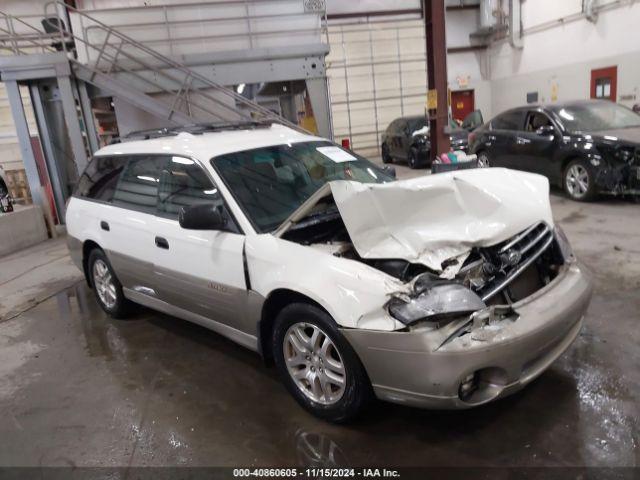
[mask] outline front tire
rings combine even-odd
[[[130,312],[131,308],[131,304],[124,296],[121,284],[117,278],[104,252],[97,248],[92,250],[89,256],[88,265],[91,282],[99,306],[110,316],[116,318],[125,318]]]
[[[585,160],[579,159],[570,161],[564,172],[563,179],[563,186],[566,193],[572,200],[579,201],[588,201],[594,198],[596,193],[595,176],[591,167]]]
[[[272,345],[276,366],[283,382],[288,390],[301,406],[319,418],[332,422],[341,423],[355,418],[363,409],[371,397],[371,387],[365,370],[355,352],[340,332],[332,318],[324,311],[313,305],[301,303],[295,303],[285,307],[276,317],[272,340]]]

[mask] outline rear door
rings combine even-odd
[[[227,227],[225,231],[203,230],[185,230],[179,225],[178,216],[181,208],[202,204],[213,204],[222,207],[224,202],[216,186],[205,170],[196,162],[189,158],[175,156],[168,157],[159,179],[157,214],[151,231],[153,240],[149,247],[153,254],[159,298],[173,305],[216,321],[243,330],[244,313],[247,297],[247,287],[245,282],[243,258],[244,237],[231,217],[227,217]]]
[[[124,287],[156,297],[158,288],[153,266],[155,256],[153,230],[156,220],[156,206],[159,180],[166,158],[152,155],[134,155],[129,157],[115,189],[112,205],[101,220],[106,224],[107,234],[109,238],[110,260],[120,280]]]
[[[517,163],[520,169],[541,174],[547,176],[551,174],[552,160],[559,136],[559,131],[553,122],[545,112],[539,110],[528,110],[525,121],[525,131],[518,134],[516,142]]]
[[[519,132],[523,130],[524,126],[524,111],[520,110],[512,110],[503,113],[494,118],[491,122],[491,128],[485,134],[487,144],[487,148],[490,158],[491,166],[511,168],[518,168],[518,160],[516,154],[516,140]]]
[[[403,147],[404,143],[403,139],[406,134],[407,126],[407,121],[404,119],[399,119],[394,122],[393,128],[391,134],[391,155],[395,158],[402,159],[406,159],[407,154]]]

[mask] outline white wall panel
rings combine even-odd
[[[327,59],[335,139],[351,138],[353,147],[357,152],[370,157],[379,157],[380,136],[391,121],[400,116],[424,114],[427,88],[426,61],[426,46],[423,19],[368,22],[360,24],[332,25],[329,30],[330,53]],[[451,54],[447,58],[450,89],[460,89],[455,78],[459,76],[469,80],[466,88],[474,89],[476,106],[486,112],[491,106],[491,89],[488,81],[483,78],[483,56],[475,52]],[[475,14],[458,16],[457,12],[446,20],[455,24],[447,26],[449,46],[449,36],[460,42],[468,41],[468,33],[474,28]]]
[[[557,100],[587,99],[590,95],[590,77],[592,69],[618,65],[618,96],[635,95],[637,100],[625,100],[620,102],[629,106],[640,101],[640,31],[637,27],[640,21],[640,4],[636,2],[600,12],[596,24],[583,18],[527,34],[523,37],[524,47],[521,51],[514,49],[505,41],[496,44],[487,52],[488,71],[492,80],[492,113],[496,114],[506,109],[526,103],[526,93],[538,91],[540,102],[552,102],[551,88],[557,89]],[[561,2],[540,0],[536,2],[523,2],[528,10],[525,21],[525,29],[549,20],[558,20],[562,14],[581,12],[581,2],[567,1],[568,6]],[[533,10],[538,3],[548,4],[544,14]]]

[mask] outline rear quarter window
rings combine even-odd
[[[108,202],[112,201],[117,183],[128,159],[121,157],[99,156],[93,158],[81,176],[79,180],[74,193],[76,196]]]

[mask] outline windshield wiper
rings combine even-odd
[[[330,221],[340,217],[339,210],[335,207],[330,208],[306,217],[301,221],[292,226],[290,230],[296,230],[328,221]]]

